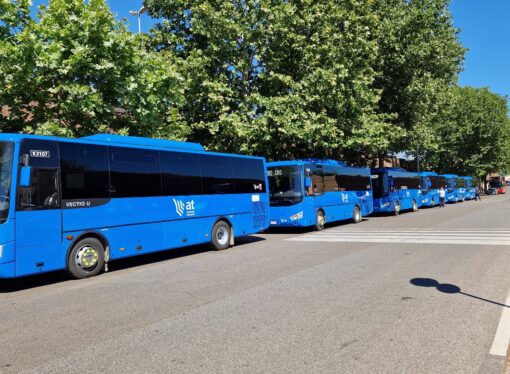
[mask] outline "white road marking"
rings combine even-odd
[[[405,243],[428,244],[469,245],[477,245],[500,246],[510,245],[510,230],[495,230],[491,231],[483,230],[440,230],[436,231],[415,229],[377,230],[366,231],[358,230],[329,229],[324,231],[307,234],[285,239],[289,241],[320,242],[354,242],[377,243]]]
[[[510,308],[504,306],[503,308],[498,326],[491,348],[490,353],[492,355],[502,356],[506,356],[507,352],[508,345],[510,341]],[[510,305],[510,292],[505,302],[505,305]]]

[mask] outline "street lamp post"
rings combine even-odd
[[[129,11],[130,15],[134,16],[138,16],[138,34],[142,33],[141,32],[141,14],[145,13],[146,11],[146,10],[145,6],[143,6],[137,11]]]

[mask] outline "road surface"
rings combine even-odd
[[[370,217],[358,225],[344,224],[330,226],[320,233],[292,231],[260,234],[237,240],[238,244],[227,251],[214,252],[203,246],[151,255],[112,263],[109,272],[91,279],[70,281],[61,272],[0,283],[0,373],[192,373],[500,373],[504,364],[510,328],[510,298],[510,196],[493,196],[478,202],[473,201],[389,217]]]

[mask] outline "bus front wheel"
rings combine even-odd
[[[227,249],[230,245],[231,235],[231,229],[228,223],[224,221],[219,221],[213,226],[211,238],[211,243],[214,250],[223,250]]]
[[[413,199],[412,206],[412,211],[414,212],[418,211],[418,206],[416,201],[414,200]]]
[[[320,231],[324,229],[325,223],[325,219],[324,214],[321,210],[317,210],[316,215],[316,222],[315,227],[317,231]]]
[[[395,216],[398,216],[400,213],[400,204],[397,200],[397,202],[395,202],[394,213]]]
[[[105,254],[104,247],[98,239],[91,237],[90,237],[79,240],[73,247],[69,255],[67,267],[67,273],[75,279],[79,279],[91,277],[97,275],[104,265]]]
[[[357,206],[355,206],[353,210],[353,221],[355,224],[361,222],[362,220],[362,214],[360,208]]]

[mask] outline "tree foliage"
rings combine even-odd
[[[507,99],[499,95],[492,93],[486,88],[457,87],[453,91],[452,99],[439,116],[435,129],[438,135],[438,147],[427,155],[427,161],[431,167],[444,172],[456,172],[467,175],[484,176],[495,171],[509,170],[510,150],[510,121],[508,117]]]
[[[427,165],[445,170],[479,174],[505,166],[509,159],[508,117],[504,99],[485,90],[457,88],[457,76],[461,69],[465,50],[460,43],[448,8],[449,0],[240,0],[226,1],[204,0],[145,0],[144,4],[151,15],[159,20],[149,35],[130,34],[123,23],[116,20],[104,0],[53,0],[39,11],[37,19],[30,18],[30,0],[0,0],[0,106],[8,116],[0,116],[0,130],[7,131],[77,136],[103,131],[197,141],[212,150],[263,155],[272,160],[306,157],[331,157],[362,165],[396,152],[423,154]]]
[[[1,131],[8,131],[77,136],[98,132],[112,131],[139,135],[185,137],[187,128],[175,109],[181,98],[180,90],[181,78],[174,67],[172,55],[148,52],[140,48],[140,41],[125,29],[124,25],[116,21],[104,0],[52,0],[47,7],[41,7],[39,13],[40,21],[26,21],[29,5],[23,1],[8,4],[1,8],[5,34],[9,23],[10,36],[0,41],[0,106],[9,107],[8,118],[0,118]]]

